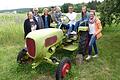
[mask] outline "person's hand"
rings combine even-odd
[[[93,34],[95,36],[98,34],[95,34],[97,33]]]

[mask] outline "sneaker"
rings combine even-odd
[[[74,31],[72,31],[71,34],[78,34]]]
[[[97,53],[96,55],[92,56],[93,58],[97,58],[98,57]]]
[[[91,55],[87,55],[89,56],[85,59],[87,60],[91,59]]]

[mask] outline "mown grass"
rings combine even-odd
[[[1,26],[0,24],[0,80],[53,80],[56,78],[54,77],[56,66],[49,64],[45,62],[41,63],[37,68],[33,69],[32,70],[31,65],[18,65],[16,62],[16,57],[19,51],[24,47],[23,30],[23,22],[25,18],[25,15],[21,14],[16,15],[12,14],[0,14],[0,20],[3,22],[0,22]],[[108,26],[103,29],[103,37],[99,40],[98,41],[99,53],[99,57],[96,59],[92,59],[88,62],[85,61],[83,65],[77,66],[73,63],[72,66],[72,68],[69,74],[65,80],[120,80],[120,68],[119,70],[120,64],[120,29],[119,25],[117,28],[115,25],[110,26],[112,27],[108,27]],[[71,55],[74,55],[71,52],[65,51],[59,49],[57,52],[59,54],[58,57],[60,57],[64,55],[66,56],[66,55],[71,57]],[[16,17],[16,16],[19,18],[17,22]]]

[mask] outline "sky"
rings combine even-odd
[[[0,0],[0,10],[16,9],[21,8],[28,8],[41,7],[55,6],[64,4],[65,3],[73,3],[73,4],[85,2],[86,3],[90,1],[93,1],[91,0]],[[102,0],[96,0],[99,1],[104,1]]]

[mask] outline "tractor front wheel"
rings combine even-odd
[[[23,49],[18,53],[17,58],[17,63],[22,64],[23,64],[27,63],[28,59],[28,57],[26,53],[27,53],[27,50]]]
[[[71,68],[71,60],[70,59],[66,57],[67,58],[63,58],[58,66],[56,73],[56,80],[63,80],[64,77],[65,79],[65,77],[70,70]]]

